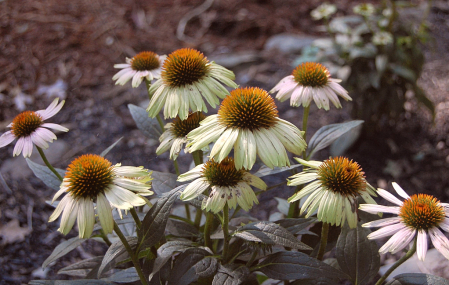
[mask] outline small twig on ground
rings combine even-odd
[[[179,22],[176,35],[179,40],[184,41],[186,40],[186,37],[184,33],[188,21],[197,16],[198,16],[204,12],[211,7],[214,1],[215,0],[206,0],[204,3],[192,10],[187,13]]]

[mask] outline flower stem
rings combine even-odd
[[[141,227],[141,222],[136,211],[134,207],[132,207],[131,209],[130,207],[130,212],[135,222],[138,229],[142,228]]]
[[[61,176],[54,168],[49,162],[46,157],[43,151],[40,147],[36,146],[36,147],[38,151],[41,156],[42,159],[46,165],[57,177],[60,181],[63,181],[63,178]]]
[[[246,265],[249,269],[251,265],[254,261],[257,256],[258,252],[258,250],[254,250],[254,251],[250,258],[246,264]]]
[[[322,260],[324,255],[326,246],[327,244],[329,228],[329,224],[324,222],[323,221],[321,235],[320,245],[317,257],[318,260]]]
[[[214,217],[214,214],[210,212],[209,211],[206,215],[206,221],[204,229],[204,238],[205,246],[211,249],[212,249],[212,245],[210,236],[211,234]]]
[[[114,222],[114,230],[117,234],[121,241],[125,247],[128,253],[129,254],[139,276],[141,283],[145,285],[148,285],[147,279],[144,275],[137,257],[123,234],[115,221]]]
[[[230,240],[228,227],[229,217],[229,209],[227,203],[226,203],[223,209],[223,220],[222,227],[224,238],[224,242],[222,256],[222,260],[223,264],[226,264],[228,252],[229,250],[229,242]]]
[[[195,166],[197,166],[203,163],[203,152],[200,150],[196,151],[195,150],[192,154],[194,162],[195,162]],[[197,228],[201,227],[200,226],[201,219],[202,215],[202,211],[199,209],[197,209],[195,218],[194,223]],[[202,194],[207,195],[208,195],[206,191],[207,191],[206,189],[205,193]]]
[[[411,249],[407,252],[405,256],[404,256],[400,259],[392,266],[388,269],[386,273],[377,281],[375,285],[381,285],[392,272],[398,267],[412,256],[413,256],[416,251],[417,242],[417,238],[415,237],[413,245]]]
[[[108,247],[111,246],[112,243],[111,243],[109,239],[105,233],[103,229],[100,229],[100,234],[105,243],[106,243]]]

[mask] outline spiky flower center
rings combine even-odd
[[[112,184],[114,175],[113,170],[109,161],[102,157],[97,155],[87,154],[79,157],[72,161],[68,168],[64,178],[65,181],[68,181],[68,188],[67,192],[71,193],[72,196],[76,198],[96,198],[98,194],[102,193]]]
[[[133,70],[140,71],[153,70],[159,68],[160,66],[159,56],[155,53],[150,51],[143,51],[145,52],[141,52],[134,56],[131,60],[131,67]]]
[[[319,63],[310,62],[306,62],[299,65],[293,70],[292,74],[296,82],[303,86],[318,87],[323,87],[328,83],[328,79],[330,75],[328,69]]]
[[[318,178],[327,189],[344,196],[356,196],[366,188],[366,181],[361,167],[355,162],[344,157],[335,157],[324,161],[320,166],[318,170]]]
[[[195,113],[190,113],[187,119],[185,120],[181,120],[178,115],[173,121],[172,126],[172,128],[173,132],[176,137],[184,137],[191,131],[199,127],[200,126],[199,122],[203,120],[207,117],[201,112],[193,112]]]
[[[21,113],[15,117],[12,123],[12,128],[11,130],[13,134],[16,138],[25,137],[30,135],[39,127],[43,124],[43,120],[41,116],[38,114],[32,111],[26,111]]]
[[[278,117],[278,110],[272,97],[263,89],[255,87],[249,87],[245,88],[238,88],[230,92],[229,96],[225,97],[218,112],[219,121],[228,127],[252,130],[258,130],[262,128],[270,128],[275,124]]]
[[[444,208],[436,198],[430,195],[422,194],[415,194],[408,199],[404,201],[402,206],[400,208],[399,215],[402,219],[405,224],[409,227],[420,230],[427,230],[437,226],[444,220],[445,214]]]
[[[227,157],[219,163],[214,161],[214,158],[205,163],[202,172],[203,176],[207,179],[212,186],[235,186],[238,182],[242,181],[243,176],[246,170],[236,170],[234,160],[235,159]]]
[[[168,56],[163,65],[162,69],[161,78],[166,85],[174,87],[178,87],[191,84],[200,80],[208,73],[209,67],[207,58],[200,52],[194,49],[188,48],[184,48],[175,51]]]

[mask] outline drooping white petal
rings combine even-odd
[[[40,126],[43,127],[54,129],[57,130],[64,132],[68,132],[69,130],[69,129],[57,124],[49,123],[45,123]]]
[[[397,223],[399,224],[394,224],[387,226],[384,227],[376,231],[369,234],[368,237],[370,239],[376,239],[385,237],[393,235],[395,233],[406,226],[402,223]]]
[[[191,180],[198,178],[202,175],[202,171],[204,167],[204,164],[201,164],[194,167],[194,168],[189,171],[178,176],[178,177],[177,181],[182,182],[188,181]]]
[[[13,151],[13,156],[15,156],[20,155],[20,154],[22,151],[24,147],[25,141],[24,137],[20,137],[16,143]]]
[[[395,189],[398,194],[399,195],[405,199],[409,199],[411,197],[395,182],[393,182],[392,185],[394,189]]]
[[[64,209],[66,209],[67,204],[73,200],[70,196],[71,195],[66,195],[58,204],[56,208],[52,214],[49,218],[48,222],[52,222],[58,218]]]
[[[95,217],[93,203],[91,199],[89,198],[79,198],[76,203],[78,203],[78,221],[79,237],[82,238],[89,238],[92,233],[95,221]]]
[[[399,206],[402,206],[403,202],[401,201],[397,198],[385,190],[379,188],[377,191],[377,193],[385,199]]]
[[[109,202],[108,201],[104,195],[104,194],[100,193],[97,197],[97,210],[99,219],[103,230],[106,234],[111,233],[112,233],[114,225],[114,222],[112,214],[112,209]]]
[[[417,253],[418,259],[424,261],[424,260],[426,256],[428,246],[427,243],[427,235],[425,231],[426,230],[418,230],[417,243]]]
[[[210,185],[206,179],[204,178],[198,178],[190,183],[184,190],[181,194],[180,199],[184,201],[188,201],[193,199],[206,190]]]
[[[263,180],[256,176],[249,173],[250,172],[245,172],[245,173],[243,176],[243,180],[255,187],[262,190],[266,190],[267,186]]]
[[[23,137],[24,141],[23,152],[23,156],[26,158],[31,156],[33,148],[33,144],[31,138],[31,136],[25,136],[27,137]]]
[[[429,235],[431,239],[432,243],[439,252],[447,259],[449,259],[449,241],[445,235],[440,231],[436,228],[433,228],[429,229]]]
[[[61,220],[60,227],[58,231],[65,235],[69,233],[71,229],[72,229],[77,217],[78,213],[78,203],[68,195],[65,197],[69,196],[69,198],[63,211]]]
[[[387,213],[398,214],[399,212],[399,207],[393,207],[380,205],[368,204],[360,204],[359,209],[366,212],[373,214],[382,213]]]
[[[5,146],[9,144],[14,141],[15,137],[12,131],[8,131],[6,132],[0,136],[0,148]]]
[[[401,218],[399,217],[391,217],[393,218],[389,218],[381,219],[377,220],[363,224],[362,227],[382,227],[394,224],[401,222]]]

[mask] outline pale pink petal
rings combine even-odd
[[[368,237],[370,239],[376,239],[385,237],[390,236],[394,234],[398,231],[406,227],[403,223],[398,223],[400,224],[395,224],[387,226],[384,227],[376,231],[369,234]]]
[[[395,182],[393,182],[392,185],[394,189],[395,189],[398,194],[399,195],[405,199],[409,199],[411,197]]]
[[[130,64],[126,63],[122,64],[114,64],[114,68],[119,68],[121,69],[130,67]]]
[[[379,253],[384,254],[388,252],[392,252],[395,251],[397,252],[401,250],[409,244],[410,240],[410,235],[412,239],[413,237],[414,231],[409,229],[405,227],[395,233],[379,250]]]
[[[394,224],[401,222],[401,218],[397,217],[392,217],[394,218],[389,218],[381,219],[363,224],[362,226],[365,227],[382,227]]]
[[[448,218],[444,218],[444,220],[440,223],[439,227],[441,227],[444,231],[449,232],[449,220]]]
[[[58,124],[50,123],[45,123],[40,126],[43,127],[54,129],[57,130],[64,132],[70,131],[69,130],[69,129],[62,126]]]
[[[8,131],[6,132],[0,136],[0,148],[5,146],[9,144],[14,141],[15,137],[12,131]]]
[[[380,212],[387,213],[398,214],[399,212],[399,207],[395,207],[379,205],[367,204],[361,204],[359,208],[361,210],[369,213],[376,214]]]
[[[446,258],[449,259],[449,241],[445,235],[440,231],[436,228],[431,228],[430,230],[429,228],[429,233],[432,243],[437,250]]]
[[[400,242],[399,244],[395,245],[396,248],[391,251],[392,253],[393,254],[394,254],[400,251],[410,244],[410,243],[414,238],[416,234],[416,230],[408,228],[403,229],[403,231],[405,231],[403,238]]]
[[[49,130],[48,129],[39,127],[39,128],[35,130],[36,135],[40,136],[43,139],[48,142],[54,142],[52,141],[57,139],[57,138],[55,134]]]
[[[379,188],[377,191],[377,193],[385,199],[399,206],[402,206],[403,202],[401,201],[397,198],[387,191]]]
[[[426,230],[418,230],[417,245],[417,253],[418,259],[424,261],[424,260],[426,256],[428,244],[427,246],[427,235],[425,231]]]
[[[33,148],[33,144],[32,140],[30,136],[25,136],[27,137],[24,137],[23,155],[26,158],[31,156]]]
[[[35,112],[42,116],[42,119],[45,120],[52,117],[58,113],[61,109],[63,106],[65,102],[64,100],[57,104],[59,99],[60,98],[56,98],[50,105],[46,110],[42,110]]]
[[[40,137],[37,133],[38,132],[34,132],[30,135],[33,143],[37,146],[43,149],[47,149],[49,147],[46,141]]]
[[[16,143],[13,151],[13,156],[21,155],[19,154],[22,152],[24,145],[25,142],[24,137],[20,137]]]

